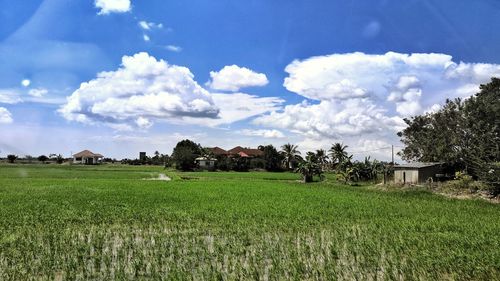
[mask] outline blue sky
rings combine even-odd
[[[327,147],[338,141],[346,143],[357,158],[370,154],[379,159],[388,159],[391,144],[400,145],[395,133],[405,127],[402,118],[437,109],[448,98],[467,97],[476,92],[479,84],[488,82],[490,77],[500,75],[500,38],[494,33],[500,25],[500,4],[496,1],[254,1],[67,0],[22,1],[0,0],[0,156],[9,153],[36,155],[58,153],[68,156],[75,151],[90,149],[112,157],[135,157],[138,151],[170,153],[176,142],[183,138],[190,138],[204,145],[230,148],[236,145],[251,146],[270,143],[279,146],[287,142],[297,143],[303,151]]]

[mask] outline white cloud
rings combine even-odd
[[[150,41],[150,37],[148,35],[144,34],[143,35],[143,40],[147,42],[149,42]]]
[[[345,141],[356,146],[367,146],[365,142],[382,141],[387,144],[400,142],[395,133],[406,126],[401,118],[422,113],[437,110],[446,98],[467,97],[479,91],[479,84],[486,83],[494,76],[500,77],[500,64],[478,64],[453,61],[451,56],[444,54],[402,54],[390,52],[382,55],[372,55],[361,53],[337,54],[309,58],[301,61],[296,59],[284,69],[289,75],[283,83],[287,90],[316,101],[284,106],[283,110],[275,111],[255,119],[254,124],[286,130],[299,134],[309,143],[324,144],[325,140]]]
[[[279,110],[284,100],[276,97],[260,97],[255,95],[251,95],[243,93],[233,93],[229,94],[215,93],[211,95],[217,108],[219,108],[219,117],[215,119],[201,118],[192,118],[188,117],[184,118],[184,121],[195,124],[200,124],[213,127],[224,124],[228,124],[240,121],[272,111]]]
[[[64,117],[69,120],[87,123],[101,122],[113,124],[126,123],[124,124],[135,123],[140,126],[150,123],[144,120],[157,119],[174,119],[188,116],[197,117],[216,118],[220,111],[215,105],[210,94],[193,80],[193,75],[188,68],[169,64],[162,60],[157,60],[146,53],[139,53],[132,56],[123,56],[122,65],[117,71],[103,72],[99,73],[96,79],[84,83],[67,99],[67,103],[59,110]]]
[[[287,105],[282,112],[275,111],[255,119],[254,123],[260,125],[278,128],[286,129],[310,138],[320,139],[324,137],[334,139],[340,139],[346,136],[356,136],[380,132],[385,133],[389,131],[394,133],[404,127],[402,119],[396,116],[390,117],[386,115],[386,111],[369,100],[370,99],[355,99],[335,101],[322,101],[318,104],[310,104],[306,102],[294,105]]]
[[[284,138],[285,136],[281,131],[275,130],[258,129],[256,130],[248,129],[244,129],[238,132],[239,133],[246,136],[252,136],[268,138]]]
[[[131,4],[130,0],[95,0],[95,7],[100,9],[99,13],[97,14],[102,15],[113,13],[122,13],[127,12],[131,10]]]
[[[22,86],[27,87],[31,84],[31,81],[29,79],[25,79],[21,81]]]
[[[0,124],[8,124],[13,122],[12,116],[10,112],[5,108],[4,107],[0,107]]]
[[[19,91],[18,91],[14,89],[0,89],[0,103],[10,104],[14,104],[22,102],[23,100],[21,99]]]
[[[241,88],[259,86],[264,86],[268,84],[268,80],[265,74],[255,72],[249,69],[244,67],[240,67],[236,65],[232,65],[230,66],[226,66],[219,71],[210,71],[211,80],[206,84],[211,88],[217,90],[227,91],[231,91],[235,92],[241,89]]]
[[[67,120],[93,124],[105,124],[117,130],[132,130],[136,128],[146,129],[152,126],[153,122],[162,120],[174,123],[189,123],[207,126],[216,126],[222,124],[227,124],[278,109],[283,100],[272,97],[260,97],[242,93],[222,94],[213,94],[204,89],[194,80],[194,76],[188,68],[169,64],[163,60],[158,60],[146,53],[139,53],[132,56],[123,56],[121,67],[115,71],[99,73],[95,79],[81,84],[80,88],[67,98],[67,102],[58,110]]]
[[[179,46],[173,45],[167,45],[165,48],[170,51],[175,52],[181,52],[182,50],[183,49]]]
[[[308,98],[316,100],[343,99],[370,96],[374,99],[386,100],[390,102],[383,105],[390,111],[397,111],[403,116],[422,113],[423,109],[433,104],[441,102],[447,97],[451,98],[459,96],[459,90],[470,92],[470,85],[474,85],[477,92],[479,83],[487,83],[492,76],[500,76],[500,65],[492,64],[474,64],[461,62],[457,63],[453,61],[451,56],[444,54],[404,54],[390,52],[380,55],[372,55],[360,53],[336,54],[309,58],[301,61],[297,60],[288,65],[285,70],[290,75],[285,80],[284,85],[288,90]],[[411,83],[413,78],[418,84],[404,85],[404,83]],[[410,91],[407,95],[403,88]]]
[[[422,109],[420,104],[420,100],[422,93],[420,82],[418,78],[414,76],[401,76],[393,87],[387,99],[389,101],[395,102],[396,106],[396,111],[402,115],[416,115],[420,113]]]
[[[30,89],[28,93],[30,96],[37,97],[42,97],[48,93],[48,90],[43,88],[37,88],[35,89]]]
[[[443,107],[439,104],[435,104],[431,106],[424,111],[424,113],[428,113],[431,114],[436,112],[440,110]]]
[[[159,23],[159,24],[152,22],[143,21],[139,21],[138,24],[143,30],[150,30],[155,28],[160,29],[164,28],[163,27],[163,24]]]

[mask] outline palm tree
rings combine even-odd
[[[328,163],[328,156],[325,150],[323,149],[319,149],[317,150],[316,151],[316,157],[319,164],[323,167]]]
[[[337,143],[333,144],[329,151],[330,153],[330,157],[332,161],[333,164],[337,164],[337,165],[344,162],[348,157],[346,150],[348,146],[347,145],[343,145],[343,143]]]
[[[288,143],[281,147],[281,155],[282,153],[284,159],[283,162],[286,166],[286,167],[291,170],[295,167],[293,167],[293,163],[301,160],[300,151],[298,151],[298,147],[299,146]]]

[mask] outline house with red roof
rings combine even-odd
[[[261,150],[252,148],[246,148],[239,146],[237,146],[227,151],[219,147],[208,148],[209,151],[215,156],[232,156],[239,155],[240,157],[249,158],[261,156],[264,154]]]

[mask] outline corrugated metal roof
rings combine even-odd
[[[421,168],[430,167],[438,165],[442,165],[444,163],[438,162],[410,162],[412,163],[408,163],[397,165],[394,166],[395,169],[400,168],[408,168],[417,169]]]

